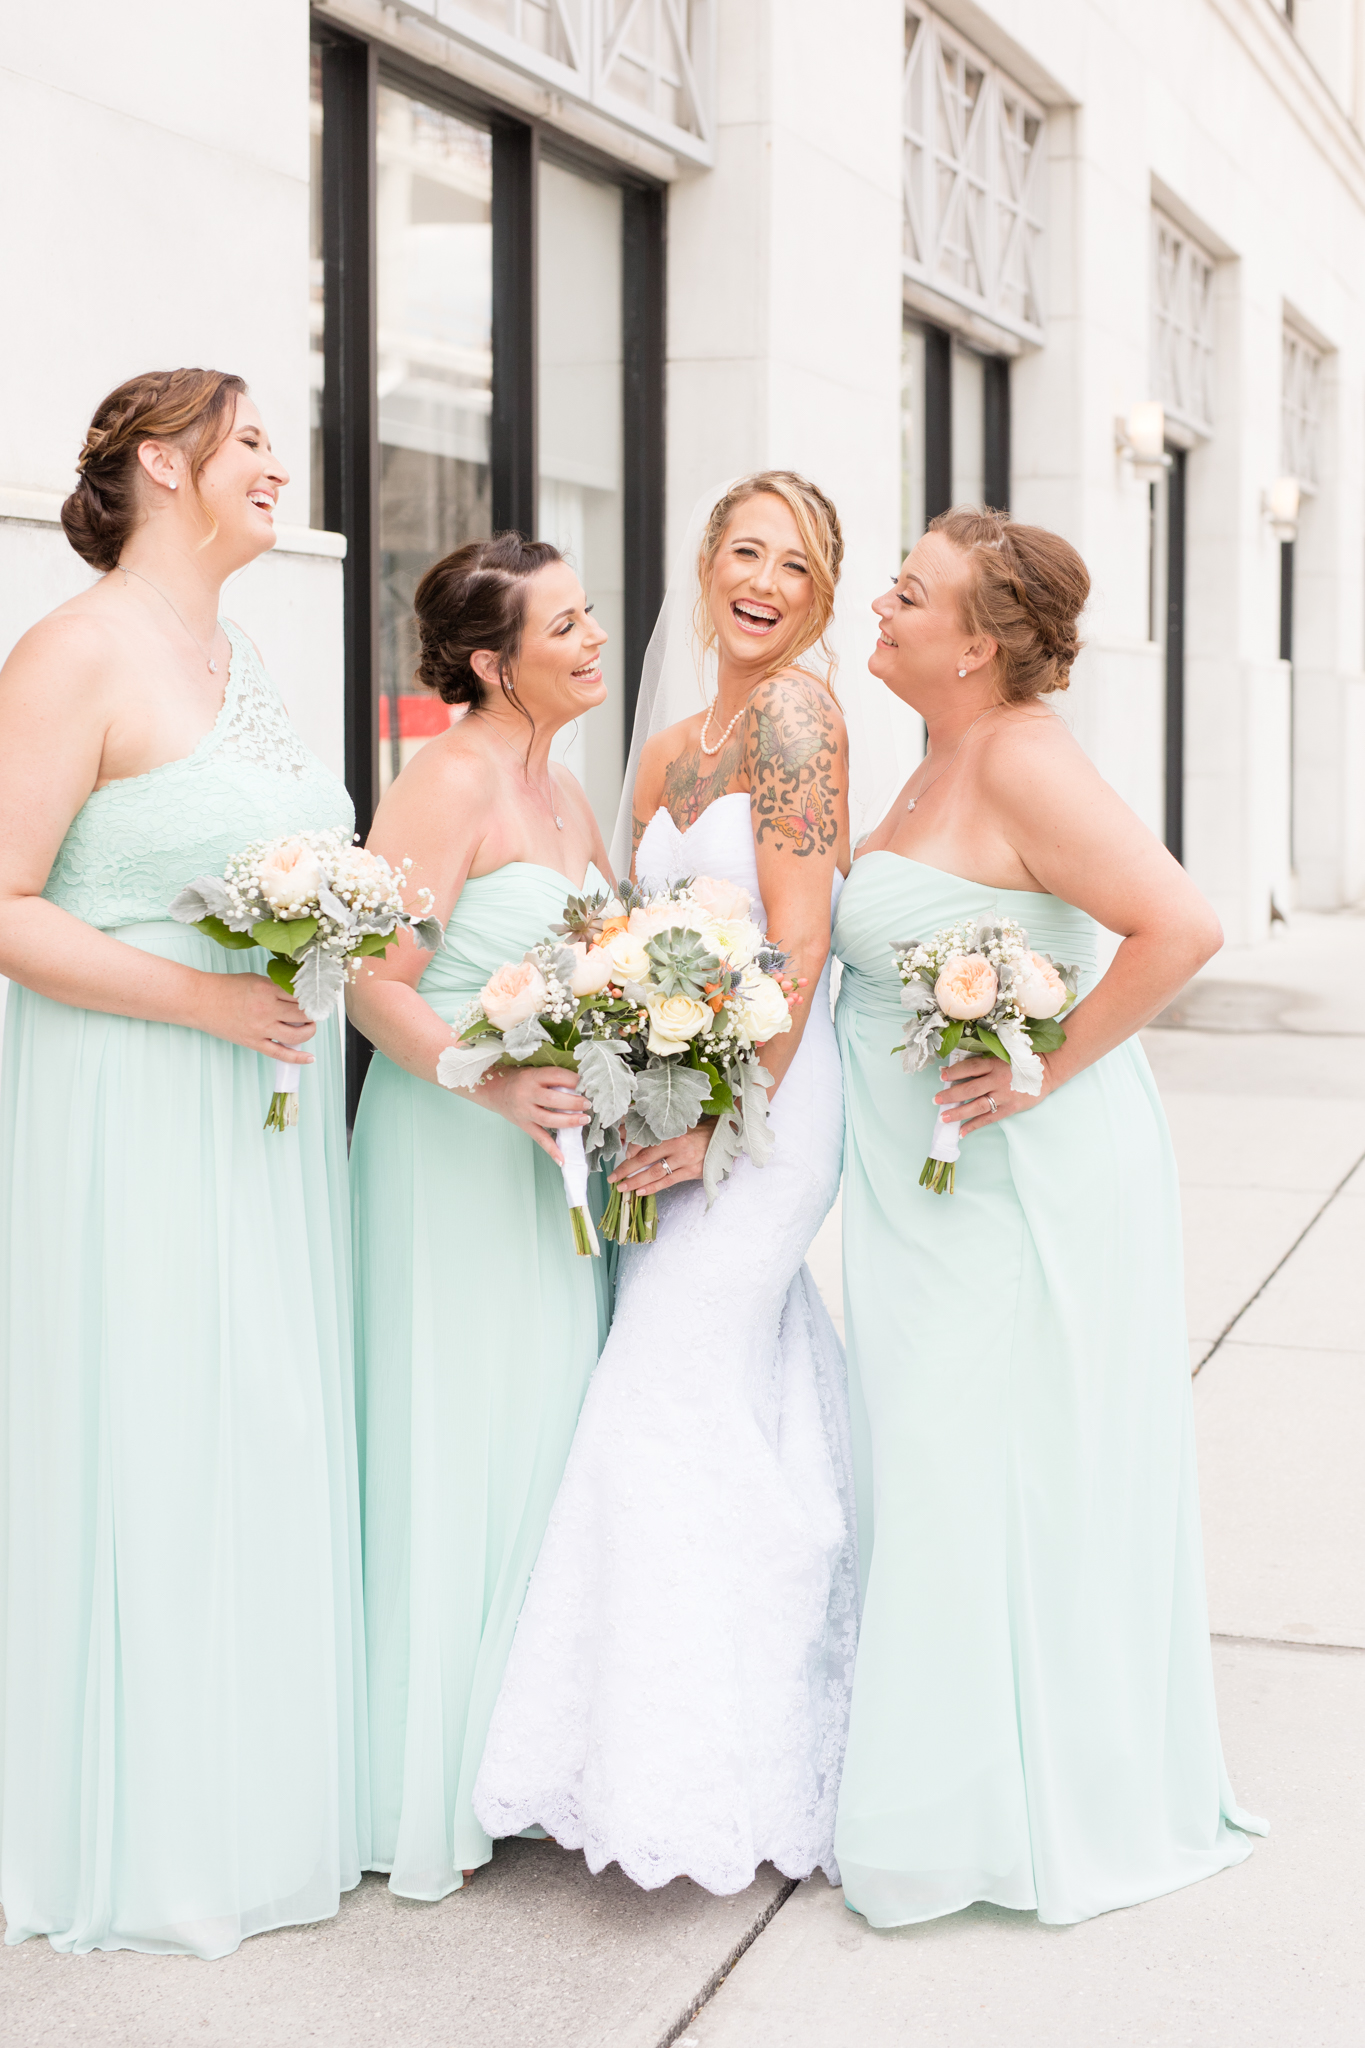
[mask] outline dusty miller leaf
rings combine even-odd
[[[235,909],[226,886],[220,878],[204,876],[182,889],[169,906],[169,915],[177,921],[193,925],[209,915],[219,918],[231,930],[243,931],[249,929],[251,918]]]
[[[297,964],[294,982],[294,998],[312,1022],[320,1023],[332,1012],[343,990],[345,979],[343,963],[335,956],[316,946],[304,952]]]
[[[626,1048],[620,1041],[585,1041],[578,1049],[577,1063],[582,1091],[592,1104],[593,1119],[585,1138],[590,1151],[603,1144],[607,1131],[622,1120],[630,1107],[633,1093],[633,1075],[625,1060]]]
[[[697,1123],[711,1091],[711,1077],[679,1062],[666,1061],[640,1072],[635,1078],[634,1099],[626,1119],[627,1135],[631,1142],[653,1145],[682,1135]]]
[[[550,1036],[536,1016],[531,1016],[504,1033],[504,1043],[507,1055],[514,1060],[524,1060],[540,1046],[549,1042]]]
[[[454,1045],[443,1050],[437,1061],[437,1081],[448,1089],[474,1089],[483,1076],[504,1055],[501,1038],[493,1036],[484,1038],[472,1045]]]

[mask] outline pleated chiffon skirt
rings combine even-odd
[[[273,1070],[261,1056],[189,1029],[84,1011],[10,988],[0,1106],[0,1884],[10,1943],[41,1933],[66,1952],[118,1947],[222,1957],[255,1931],[332,1916],[368,1857],[363,1665],[345,1145],[338,1026],[320,1027],[301,1083],[299,1127],[282,1134],[263,1130]],[[212,972],[264,972],[264,954],[223,951],[191,929],[159,921],[116,932],[125,942]]]

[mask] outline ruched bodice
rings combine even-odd
[[[1088,914],[1050,894],[990,888],[890,852],[872,852],[857,859],[837,906],[832,946],[843,964],[839,1006],[896,1022],[904,1019],[900,983],[891,944],[927,940],[935,931],[974,916],[1012,919],[1025,928],[1032,948],[1080,970],[1080,989],[1086,993],[1096,980],[1098,963],[1097,926]]]
[[[354,827],[354,810],[345,788],[299,738],[249,639],[233,623],[223,622],[232,648],[223,703],[214,726],[190,754],[139,776],[110,783],[91,794],[73,820],[54,861],[43,895],[83,921],[104,930],[164,919],[173,896],[198,875],[221,873],[229,856],[255,841],[304,831]]]
[[[486,875],[466,880],[445,928],[443,943],[418,983],[422,998],[448,1022],[484,985],[500,965],[519,960],[561,920],[568,897],[609,889],[610,885],[591,862],[580,887],[556,870],[530,862],[510,862]]]

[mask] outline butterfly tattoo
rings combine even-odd
[[[756,693],[751,705],[757,716],[751,721],[747,765],[756,843],[787,847],[798,857],[821,856],[837,848],[839,784],[842,753],[832,702],[817,685],[775,680]]]

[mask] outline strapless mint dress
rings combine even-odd
[[[865,1601],[835,1845],[848,1903],[878,1927],[925,1920],[983,1900],[1065,1924],[1165,1893],[1244,1859],[1263,1825],[1235,1807],[1223,1765],[1214,1700],[1199,1521],[1176,1170],[1163,1112],[1141,1046],[1128,1041],[1031,1110],[965,1138],[951,1197],[917,1186],[934,1122],[939,1065],[906,1076],[897,1053],[905,1022],[891,947],[975,914],[1013,917],[1037,948],[1082,969],[1082,993],[1096,981],[1096,929],[1085,914],[1047,894],[992,890],[887,852],[858,858],[838,907],[833,944],[845,966],[836,1014],[848,1115],[843,1218],[846,1318]]]
[[[374,1868],[388,1871],[394,1892],[428,1901],[444,1896],[491,1856],[491,1840],[472,1813],[473,1786],[521,1605],[609,1319],[611,1260],[576,1257],[560,1170],[528,1136],[465,1095],[413,1077],[376,1052],[363,1089],[351,1150],[370,1709]],[[465,885],[419,990],[438,1015],[451,1022],[501,963],[517,960],[559,919],[574,885],[550,868],[513,862]],[[597,1175],[588,1193],[595,1217],[605,1205],[606,1189]],[[608,886],[590,867],[584,889]]]
[[[77,1009],[10,987],[0,1097],[0,1886],[10,1943],[43,1933],[60,1949],[128,1948],[222,1957],[252,1932],[331,1916],[365,1861],[357,1783],[365,1752],[345,1150],[339,1026],[321,1027],[301,1082],[299,1127],[283,1135],[263,1130],[273,1070],[261,1056],[190,1029]],[[265,971],[263,952],[227,952],[165,914],[178,889],[256,838],[354,823],[347,792],[299,742],[247,639],[234,628],[223,711],[191,756],[93,793],[71,823],[44,894],[130,947],[218,974]]]

